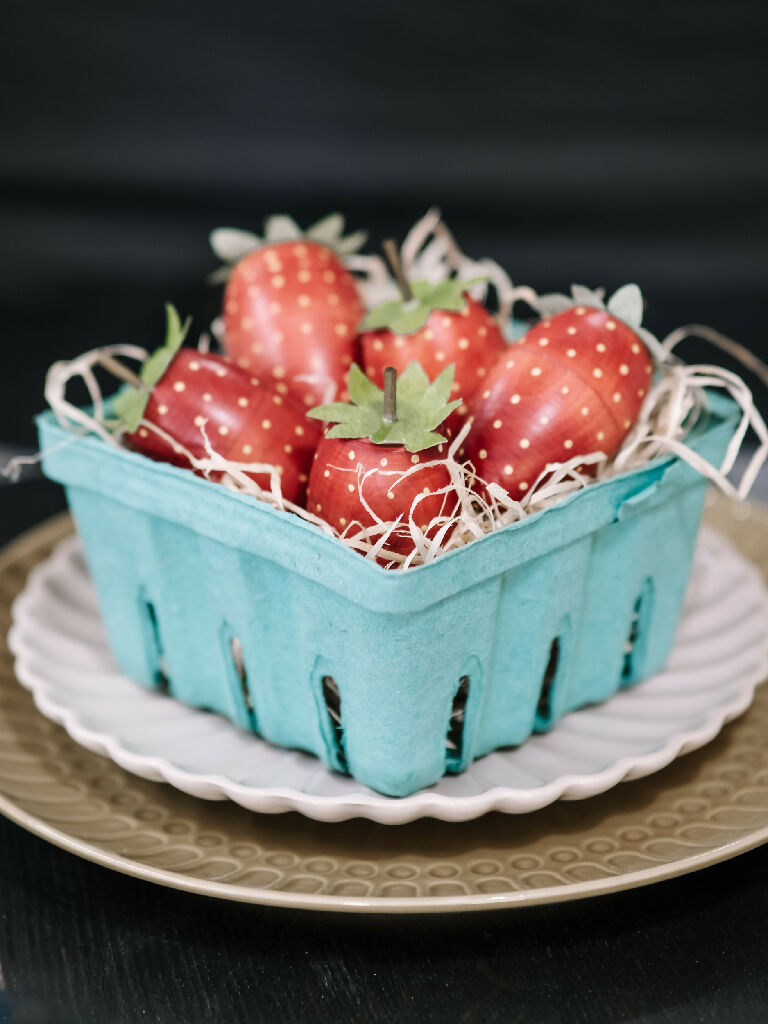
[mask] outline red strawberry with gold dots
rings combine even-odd
[[[349,374],[350,403],[335,403],[312,410],[310,416],[336,423],[319,443],[310,474],[307,509],[325,519],[340,532],[375,527],[377,519],[388,523],[400,519],[400,525],[387,539],[385,549],[407,555],[415,547],[408,525],[412,507],[414,522],[430,537],[440,528],[435,520],[452,514],[451,477],[444,463],[448,446],[443,435],[434,431],[460,402],[448,400],[452,383],[452,366],[445,369],[432,384],[418,363],[411,363],[399,378],[393,368],[387,369],[385,391],[378,389],[355,364]],[[373,531],[370,538],[374,543],[381,534]]]
[[[545,318],[505,354],[490,374],[484,389],[469,402],[473,425],[460,454],[472,462],[480,478],[500,485],[514,498],[520,500],[550,463],[567,461],[576,456],[601,451],[612,458],[635,422],[650,385],[654,365],[634,312],[643,308],[637,286],[624,286],[605,308],[581,303]],[[632,327],[611,309],[632,310]]]
[[[356,354],[356,330],[365,311],[353,277],[335,253],[327,246],[309,239],[268,245],[246,255],[232,269],[225,291],[223,304],[224,346],[236,364],[271,382],[284,382],[306,407],[331,399],[342,392],[345,380]]]
[[[406,280],[393,243],[387,243],[386,248],[402,293],[401,299],[388,302],[370,312],[364,320],[360,340],[364,370],[369,378],[381,386],[385,366],[392,365],[401,373],[413,360],[417,360],[431,379],[436,376],[448,365],[453,363],[455,370],[452,392],[468,401],[476,391],[507,345],[499,325],[484,306],[466,293],[472,283],[451,279],[436,283]]]
[[[451,304],[463,303],[458,312],[444,308],[434,308],[422,326],[410,334],[388,328],[364,331],[360,339],[365,374],[379,384],[383,384],[384,366],[393,365],[400,374],[413,360],[418,361],[429,375],[436,375],[447,365],[455,365],[453,394],[461,394],[466,402],[482,384],[490,369],[508,347],[499,326],[484,306],[467,295],[459,293],[461,298]],[[413,287],[421,289],[422,282],[414,282]]]
[[[302,498],[318,433],[316,425],[307,419],[305,410],[292,398],[264,385],[258,378],[217,355],[181,347],[190,322],[182,325],[175,309],[169,305],[166,341],[144,364],[132,388],[121,393],[114,402],[115,411],[127,428],[124,439],[128,446],[156,460],[189,468],[189,458],[174,447],[172,440],[197,459],[207,459],[206,436],[213,450],[227,460],[242,463],[261,463],[274,466],[280,478],[282,496],[293,503]],[[270,472],[248,473],[263,490],[270,490]]]

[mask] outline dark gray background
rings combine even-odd
[[[161,301],[169,297],[204,323],[215,312],[218,294],[202,285],[214,262],[207,248],[207,232],[219,223],[256,228],[270,211],[289,211],[304,223],[332,209],[343,209],[353,227],[370,227],[374,241],[403,231],[432,204],[438,204],[468,252],[499,258],[516,280],[549,290],[575,280],[612,287],[634,278],[646,291],[648,325],[661,332],[693,319],[717,326],[758,350],[768,352],[762,325],[768,249],[765,5],[754,0],[546,3],[346,0],[238,4],[167,0],[52,3],[5,0],[0,38],[2,141],[0,148],[0,326],[6,374],[0,413],[0,440],[32,440],[31,416],[41,405],[41,377],[49,361],[104,341],[154,341],[162,329]],[[688,348],[685,355],[712,358],[711,350]]]

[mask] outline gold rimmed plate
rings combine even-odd
[[[579,803],[560,803],[521,817],[493,813],[472,822],[454,823],[424,819],[394,828],[363,819],[330,824],[307,820],[294,813],[273,816],[253,813],[230,803],[198,800],[161,783],[144,781],[74,743],[62,728],[44,718],[14,678],[11,655],[5,648],[0,657],[0,811],[31,831],[89,860],[157,883],[227,899],[311,909],[384,913],[465,911],[568,900],[630,888],[693,871],[759,845],[768,838],[768,688],[759,688],[753,706],[708,746],[677,761],[654,776],[623,784],[607,793]],[[10,623],[10,606],[30,571],[72,527],[63,516],[27,534],[7,548],[0,561],[0,611],[3,633]],[[768,514],[758,505],[737,506],[720,501],[708,512],[708,519],[764,570],[768,569]]]

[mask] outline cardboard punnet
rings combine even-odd
[[[122,671],[148,688],[167,682],[174,698],[221,713],[279,746],[302,748],[380,792],[401,797],[436,782],[447,771],[460,772],[474,759],[499,747],[522,743],[535,730],[548,729],[569,711],[603,699],[661,669],[672,645],[691,566],[707,481],[677,456],[657,459],[641,469],[589,486],[555,506],[404,573],[384,570],[299,518],[177,468],[105,443],[96,436],[74,436],[46,412],[38,420],[45,473],[64,484],[98,594],[111,645]],[[711,462],[720,462],[739,416],[735,404],[710,392],[707,411],[687,442]]]

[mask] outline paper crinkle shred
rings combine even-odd
[[[714,365],[685,365],[672,352],[684,338],[699,336],[739,359],[768,386],[768,368],[747,349],[710,328],[692,324],[674,331],[651,349],[657,360],[657,377],[643,405],[639,419],[615,457],[610,460],[600,451],[582,454],[547,467],[521,501],[514,500],[497,484],[487,484],[488,501],[477,495],[475,467],[458,459],[457,453],[472,424],[466,424],[451,444],[445,462],[451,481],[446,488],[415,498],[408,516],[388,523],[372,515],[376,525],[365,528],[352,523],[341,533],[319,517],[283,498],[276,468],[259,463],[235,462],[221,457],[206,437],[206,458],[196,458],[166,434],[165,439],[187,458],[192,468],[234,490],[301,517],[365,557],[398,570],[429,563],[449,551],[548,508],[594,483],[646,465],[654,459],[667,454],[677,455],[732,498],[746,498],[768,454],[768,431],[747,384],[731,371]],[[45,395],[59,422],[72,431],[73,441],[87,433],[95,434],[110,445],[122,446],[123,428],[111,418],[95,372],[104,355],[143,362],[148,353],[135,345],[112,345],[92,350],[72,360],[54,363],[47,375]],[[684,442],[687,434],[706,409],[705,388],[723,389],[736,403],[743,414],[720,466],[711,465]],[[457,259],[450,236],[439,231],[439,214],[433,210],[414,229],[403,247],[412,268],[422,261],[419,272],[443,274],[446,261]],[[426,531],[418,527],[416,512],[421,501],[434,494],[443,497],[441,514],[430,522]],[[739,480],[734,482],[729,478],[750,428],[758,442]],[[68,384],[77,376],[85,383],[92,404],[89,410],[76,407],[66,397]],[[408,530],[414,548],[407,557],[387,549],[387,542],[394,531]],[[500,300],[512,303],[519,297],[533,306],[540,300],[530,289],[506,291],[501,281]],[[357,473],[357,487],[363,507],[373,514],[365,499],[366,473]],[[260,488],[248,473],[270,473],[270,489]],[[541,305],[551,313],[557,308],[551,297],[541,297]],[[595,467],[594,477],[579,471],[583,466]],[[156,425],[142,419],[145,428],[162,432]],[[600,293],[590,293],[590,301],[602,300]],[[395,488],[409,471],[392,481]],[[420,463],[421,471],[431,464]]]

